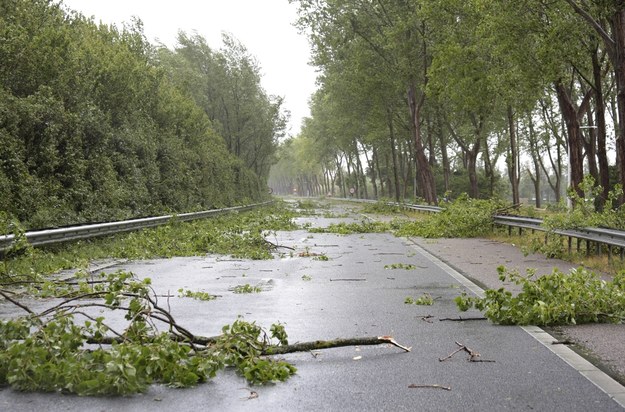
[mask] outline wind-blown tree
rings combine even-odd
[[[37,227],[142,216],[163,212],[181,212],[226,205],[262,198],[264,183],[241,159],[229,153],[224,141],[204,109],[181,83],[169,76],[153,46],[145,38],[138,20],[120,29],[114,26],[98,25],[81,15],[64,10],[60,5],[44,0],[0,2],[0,122],[0,210],[12,214],[31,227]],[[266,174],[268,160],[264,163],[259,160],[255,168],[259,174]],[[275,121],[275,109],[264,106],[269,122]],[[265,146],[255,149],[266,154]]]
[[[615,82],[617,101],[618,119],[613,119],[617,125],[616,146],[617,168],[621,185],[625,187],[625,0],[594,0],[587,3],[574,0],[565,0],[579,17],[592,29],[596,32],[603,44],[611,63]],[[598,86],[601,83],[596,80],[594,85]]]
[[[389,1],[367,2],[356,0],[334,0],[321,2],[313,0],[292,0],[298,7],[300,18],[298,22],[299,27],[308,32],[313,46],[314,63],[325,70],[337,62],[351,59],[362,54],[375,55],[369,67],[377,73],[372,76],[390,76],[403,88],[404,110],[410,115],[409,128],[411,135],[411,148],[415,163],[415,168],[421,194],[427,203],[437,203],[437,198],[434,177],[426,154],[422,130],[422,113],[425,101],[425,86],[427,79],[427,67],[429,63],[425,38],[425,22],[419,19],[417,11],[419,4],[416,0],[398,3]],[[387,111],[389,122],[389,134],[394,134],[395,110]],[[413,47],[416,43],[420,47]]]
[[[521,4],[504,4],[494,0],[434,1],[428,2],[424,9],[431,25],[437,28],[431,35],[433,59],[429,74],[428,91],[438,100],[454,138],[465,154],[470,184],[470,195],[478,196],[477,162],[479,153],[483,153],[487,174],[491,175],[489,136],[498,135],[506,126],[508,137],[506,162],[512,190],[513,203],[519,203],[519,143],[516,131],[518,118],[531,109],[544,90],[544,70],[537,63],[537,55],[540,44],[534,36],[528,36],[540,27],[532,11]]]
[[[224,138],[229,151],[244,161],[245,165],[263,179],[267,179],[279,138],[284,136],[289,114],[282,109],[283,98],[267,95],[260,83],[260,67],[255,59],[240,42],[230,35],[223,34],[224,47],[217,51],[210,48],[205,39],[198,35],[190,36],[182,32],[178,35],[178,46],[173,52],[166,49],[161,50],[161,58],[169,68],[169,73],[176,84],[192,96],[198,105],[204,109],[220,135]]]

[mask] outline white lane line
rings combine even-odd
[[[625,408],[625,387],[572,350],[564,345],[553,345],[552,342],[558,340],[538,326],[521,326],[522,329],[548,349],[576,370],[596,386],[617,402],[621,407]],[[484,290],[457,271],[438,258],[427,251],[411,240],[413,248],[426,257],[476,295],[480,297],[484,297]]]

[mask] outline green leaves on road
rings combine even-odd
[[[619,272],[612,281],[602,280],[594,273],[582,268],[575,269],[568,274],[563,273],[556,269],[552,273],[539,277],[530,272],[527,276],[522,276],[501,266],[499,272],[501,281],[509,281],[522,287],[522,291],[517,295],[503,288],[496,290],[490,289],[485,292],[485,298],[470,297],[465,293],[455,299],[460,310],[465,311],[473,307],[484,312],[485,316],[495,323],[507,325],[566,325],[586,323],[619,323],[625,321],[625,272]]]

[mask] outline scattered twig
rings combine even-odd
[[[451,387],[437,384],[411,384],[407,386],[409,387],[407,388],[429,388],[440,389],[448,391],[451,391]]]
[[[433,323],[432,319],[431,321],[430,319],[434,317],[433,315],[427,315],[423,316],[416,316],[419,318],[423,321],[427,322],[428,323]]]
[[[462,344],[458,342],[454,342],[459,346],[459,348],[447,356],[443,358],[439,358],[439,361],[442,362],[447,360],[454,356],[456,353],[464,351],[469,354],[468,361],[473,362],[496,362],[493,360],[484,360],[478,359],[481,355],[481,354]]]
[[[274,249],[283,248],[291,250],[295,250],[295,248],[283,245],[280,245],[264,239],[264,240],[270,247]]]
[[[460,316],[457,318],[442,318],[438,320],[441,321],[470,321],[487,320],[487,318],[485,317],[475,317],[463,318]]]
[[[249,396],[247,396],[240,399],[244,400],[249,400],[258,398],[258,396],[259,396],[257,392],[249,389],[250,388],[241,388],[241,390],[244,390],[249,391]]]
[[[365,278],[340,278],[332,279],[331,277],[330,281],[332,282],[339,281],[367,281],[367,279]]]
[[[34,313],[31,309],[17,301],[9,297],[4,291],[0,291],[0,296],[4,297],[7,300],[17,306],[21,308],[30,314],[34,314]]]

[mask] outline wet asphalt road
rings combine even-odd
[[[285,359],[295,364],[299,372],[287,382],[251,388],[230,370],[210,382],[192,389],[178,390],[154,385],[146,394],[123,398],[86,398],[57,394],[21,394],[8,389],[0,389],[0,410],[13,411],[181,411],[194,410],[351,411],[408,410],[483,411],[487,410],[594,411],[623,410],[616,402],[522,329],[517,327],[495,326],[486,321],[439,321],[443,318],[481,316],[476,312],[458,313],[453,300],[465,287],[452,274],[410,241],[387,234],[345,235],[313,234],[301,230],[280,233],[270,241],[297,249],[293,254],[286,248],[282,256],[270,261],[252,261],[213,256],[134,262],[113,268],[131,270],[140,277],[150,277],[157,293],[176,295],[180,287],[222,295],[217,300],[206,302],[174,297],[168,300],[177,322],[196,334],[210,336],[219,334],[223,325],[231,323],[239,316],[267,327],[277,321],[285,323],[290,342],[366,336],[392,335],[400,344],[413,347],[410,353],[388,346],[350,347],[287,355]],[[494,362],[469,362],[465,353],[459,353],[444,362],[438,361],[457,349],[456,341],[482,354],[480,359]],[[255,294],[233,294],[230,288],[245,283],[262,285],[263,292]],[[405,297],[418,298],[426,293],[435,298],[433,306],[417,306],[404,304]],[[345,219],[312,217],[299,220],[322,226]],[[328,262],[298,255],[303,251],[328,255]],[[414,389],[409,385],[443,385],[452,390],[427,387]],[[385,265],[414,265],[409,269],[388,269]],[[250,399],[251,390],[259,396]]]

